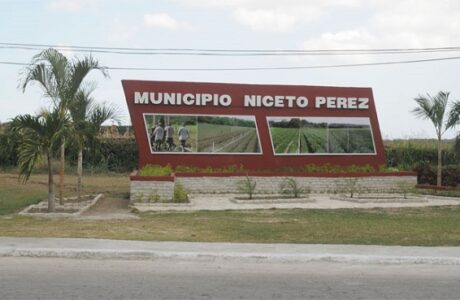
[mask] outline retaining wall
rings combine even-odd
[[[351,184],[356,184],[356,190],[360,192],[379,193],[387,193],[401,190],[402,186],[415,186],[417,183],[417,177],[415,173],[409,172],[402,172],[398,173],[367,173],[345,174],[296,175],[290,174],[257,174],[253,176],[249,175],[250,179],[256,182],[255,194],[275,194],[279,193],[281,183],[287,178],[291,178],[295,179],[299,187],[308,189],[313,193],[337,193],[349,188]],[[131,176],[131,191],[130,198],[132,202],[153,202],[154,199],[166,201],[172,199],[174,192],[174,188],[175,184],[179,183],[186,189],[188,193],[241,193],[238,189],[239,182],[245,179],[247,175],[237,174],[188,174],[182,173],[167,177],[151,177]]]

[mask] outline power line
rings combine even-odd
[[[315,69],[341,68],[354,67],[378,66],[387,65],[409,64],[439,61],[455,60],[460,59],[460,56],[455,56],[453,57],[433,58],[425,59],[411,60],[389,61],[381,62],[363,63],[345,64],[323,65],[301,66],[285,66],[263,67],[245,67],[237,68],[239,67],[219,68],[155,68],[133,67],[120,67],[116,66],[112,67],[105,67],[109,70],[134,71],[251,71],[274,70],[292,70]],[[7,65],[11,65],[28,66],[28,63],[0,61],[0,64]]]
[[[311,49],[307,50],[283,49],[213,49],[191,48],[141,48],[119,47],[109,47],[81,46],[71,45],[65,46],[61,45],[41,44],[11,43],[0,42],[0,48],[7,49],[43,51],[48,48],[55,48],[61,50],[69,50],[77,52],[114,54],[127,55],[168,55],[213,56],[291,56],[314,55],[373,55],[396,54],[442,53],[445,52],[460,52],[460,47],[452,46],[447,47],[403,48],[360,49]]]

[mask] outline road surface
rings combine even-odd
[[[302,263],[212,258],[131,260],[10,257],[0,257],[0,299],[458,299],[460,294],[460,267],[455,265],[407,264],[364,264],[317,262],[306,262]]]

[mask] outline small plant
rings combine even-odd
[[[180,203],[185,203],[189,202],[188,197],[187,191],[185,189],[182,184],[179,183],[175,183],[174,188],[173,202]]]
[[[156,192],[158,191],[155,191],[149,195],[148,200],[149,203],[153,203],[160,202],[160,195]]]
[[[306,188],[306,189],[299,186],[298,182],[293,178],[284,178],[280,185],[280,193],[282,194],[286,194],[291,195],[295,198],[299,198],[302,193],[309,193],[311,189]]]
[[[404,199],[407,199],[407,195],[413,190],[414,186],[410,181],[404,180],[403,181],[399,181],[397,182],[398,190],[403,196]]]
[[[138,202],[142,202],[144,198],[144,193],[142,192],[138,192],[140,193],[136,193],[135,196],[135,200]]]
[[[256,181],[255,181],[248,176],[246,176],[245,179],[241,180],[237,182],[237,189],[242,192],[246,194],[248,194],[249,199],[251,200],[253,197],[256,187]]]
[[[345,178],[341,181],[338,181],[336,184],[338,185],[338,189],[339,191],[347,194],[351,198],[353,198],[355,194],[359,193],[362,189],[358,182],[358,178],[357,177],[353,177],[351,178]]]

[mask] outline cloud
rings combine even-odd
[[[191,6],[209,8],[220,8],[228,10],[238,23],[249,28],[254,31],[281,32],[286,32],[294,29],[298,26],[319,20],[325,14],[329,8],[344,7],[357,7],[364,0],[285,0],[281,1],[277,0],[222,0],[218,1],[212,0],[177,0],[177,1]]]
[[[295,23],[297,18],[295,16],[273,10],[256,10],[252,11],[245,9],[238,9],[235,13],[235,17],[238,22],[244,25],[248,26],[254,31],[284,32],[289,30],[293,27]]]
[[[188,30],[195,29],[193,26],[186,22],[180,21],[178,21],[172,17],[168,14],[164,13],[159,13],[155,14],[145,14],[144,17],[144,25],[148,27],[172,30],[184,29]]]
[[[369,2],[367,8],[371,14],[356,26],[345,28],[343,30],[323,32],[307,39],[301,44],[301,49],[377,49],[400,48],[419,48],[452,46],[460,43],[460,2],[452,0],[434,0],[416,1],[412,0],[386,1],[375,0]],[[323,56],[316,58],[308,57],[309,61],[319,63],[346,63],[401,60],[412,59],[454,56],[448,53],[427,53],[429,54],[389,55],[330,56]]]

